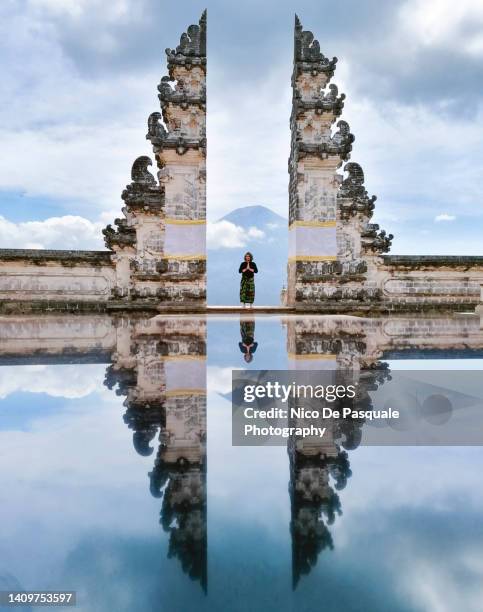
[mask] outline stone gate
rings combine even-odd
[[[167,49],[167,73],[158,85],[160,109],[149,116],[147,138],[152,146],[155,163],[145,154],[134,161],[130,184],[122,191],[123,215],[103,230],[107,251],[71,251],[0,249],[0,310],[5,312],[23,310],[71,310],[142,309],[194,311],[206,309],[206,37],[207,21],[206,10],[197,24],[189,26],[175,49]],[[346,121],[341,119],[345,97],[332,81],[338,58],[326,59],[312,33],[304,30],[296,16],[292,84],[293,93],[289,171],[289,243],[286,306],[294,310],[318,312],[335,311],[370,312],[402,310],[472,310],[479,302],[483,276],[483,257],[447,256],[388,256],[393,237],[371,221],[377,199],[367,193],[362,167],[350,159],[354,138]]]

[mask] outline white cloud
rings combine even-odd
[[[0,216],[0,243],[3,248],[56,249],[105,250],[105,246],[103,241],[102,230],[107,223],[112,223],[117,211],[107,211],[100,215],[99,221],[93,222],[83,217],[70,215],[49,218],[42,221],[33,221],[14,223]],[[265,237],[265,232],[254,226],[246,229],[225,220],[207,224],[207,242],[210,249],[245,247],[251,242],[262,241]]]
[[[254,226],[253,226],[248,229],[247,235],[248,239],[262,240],[265,236],[265,233],[261,230]]]
[[[0,243],[3,248],[71,249],[82,249],[105,250],[101,231],[104,224],[100,222],[93,222],[78,216],[51,217],[43,221],[35,221],[16,223],[11,222],[0,216]]]
[[[59,14],[66,13],[72,16],[77,17],[81,15],[86,4],[86,0],[30,0],[29,4],[33,9],[37,9],[49,11],[55,14]]]
[[[208,366],[207,369],[207,389],[208,393],[216,393],[225,394],[230,392],[232,387],[232,370],[238,368],[232,367]]]
[[[481,585],[482,573],[481,568],[465,567],[466,554],[472,552],[470,545],[469,550],[465,548],[458,550],[459,554],[442,560],[438,563],[423,549],[418,556],[409,551],[404,552],[414,557],[414,562],[401,577],[402,586],[415,606],[425,610],[437,612],[452,612],[459,609],[463,609],[467,612],[478,612],[481,608],[481,603],[483,596],[483,589]],[[470,572],[473,578],[462,592],[461,586],[456,577],[459,572]]]
[[[69,364],[52,366],[46,365],[22,366],[5,366],[0,369],[0,399],[4,399],[10,394],[21,391],[35,393],[45,393],[53,397],[62,397],[74,399],[84,397],[97,390],[99,386],[99,380],[100,366],[96,365],[85,364],[81,367]]]
[[[89,4],[105,14],[101,4],[112,7],[112,3],[39,0],[35,5],[30,4],[26,11],[2,15],[4,7],[0,7],[0,41],[2,77],[0,84],[0,119],[3,153],[0,163],[0,190],[19,191],[26,196],[44,197],[57,200],[66,211],[96,218],[103,210],[122,207],[120,196],[125,185],[130,182],[130,170],[135,157],[152,152],[145,138],[147,116],[159,106],[156,88],[163,66],[148,70],[141,67],[135,74],[115,69],[99,78],[81,74],[58,40],[55,21],[49,21],[44,14],[47,7],[76,11]],[[116,2],[120,12],[125,2]]]
[[[435,222],[450,222],[455,220],[456,216],[445,213],[444,213],[437,215],[434,219]]]
[[[52,14],[56,16],[67,15],[72,18],[79,18],[90,11],[94,11],[99,15],[110,20],[114,20],[121,19],[127,16],[132,6],[130,0],[110,0],[110,2],[105,2],[102,0],[29,0],[28,3],[31,8],[40,12],[44,11]]]
[[[460,0],[456,3],[452,0],[410,0],[401,7],[400,16],[402,26],[410,36],[415,38],[420,45],[425,47],[439,45],[456,49],[459,52],[463,51],[471,55],[480,55],[483,51],[482,29],[483,25],[483,3],[479,0]],[[467,27],[471,24],[471,28]]]
[[[265,237],[265,233],[257,227],[251,227],[247,230],[226,220],[215,222],[208,222],[207,227],[207,245],[209,249],[230,248],[236,248],[245,246],[251,241],[261,240]]]

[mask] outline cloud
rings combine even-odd
[[[443,213],[438,215],[434,218],[435,223],[436,222],[450,222],[455,220],[457,216],[446,214],[448,213]]]
[[[14,223],[0,216],[0,243],[3,248],[67,249],[80,249],[105,250],[101,231],[104,226],[102,222],[94,223],[84,218],[77,216],[54,217],[41,221],[34,221]]]
[[[461,0],[456,4],[451,0],[433,0],[429,3],[423,0],[410,0],[401,7],[400,14],[401,22],[422,47],[448,45],[458,52],[462,52],[471,55],[483,54],[483,6],[480,0]]]
[[[226,220],[222,220],[217,222],[209,222],[207,225],[207,244],[209,249],[230,248],[236,248],[246,246],[249,242],[262,240],[265,236],[264,232],[256,227],[251,227],[247,230]]]
[[[208,366],[207,371],[207,389],[208,393],[214,393],[225,394],[231,391],[232,385],[232,371],[235,367]]]
[[[106,224],[112,221],[115,215],[115,210],[101,214],[99,220],[94,222],[80,216],[67,215],[60,217],[52,217],[42,221],[33,221],[14,223],[0,216],[0,242],[2,248],[55,249],[105,250],[102,231]],[[263,240],[266,236],[264,231],[254,226],[245,229],[225,220],[207,224],[207,247],[211,249],[244,247],[251,243]]]
[[[63,397],[73,399],[84,397],[97,390],[99,386],[99,365],[85,364],[81,367],[74,365],[53,366],[45,365],[23,366],[5,366],[0,369],[0,399],[4,399],[9,395],[16,392],[44,393],[54,397]]]

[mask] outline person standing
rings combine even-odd
[[[239,271],[242,275],[240,285],[240,301],[244,308],[246,307],[251,308],[254,302],[255,296],[255,287],[254,274],[259,272],[257,266],[253,260],[253,255],[249,252],[247,252],[244,257],[244,261],[240,264]]]

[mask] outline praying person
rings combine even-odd
[[[239,271],[242,274],[240,286],[240,301],[244,308],[252,308],[255,297],[255,287],[254,274],[259,272],[253,259],[253,255],[249,252],[247,252],[244,257],[244,261],[240,264]]]

